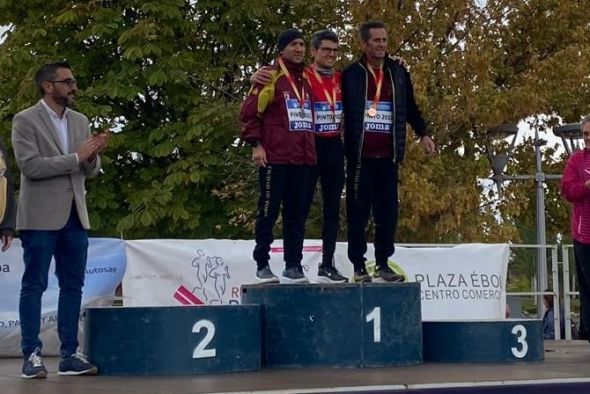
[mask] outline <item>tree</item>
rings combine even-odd
[[[260,1],[256,2],[201,0],[197,2],[177,0],[143,1],[41,1],[0,2],[0,24],[11,24],[11,29],[1,46],[0,99],[2,121],[0,132],[7,138],[12,115],[39,100],[31,77],[42,63],[64,59],[70,61],[82,88],[77,101],[77,108],[91,118],[98,129],[112,125],[115,131],[111,145],[105,155],[104,174],[97,180],[89,183],[89,206],[96,234],[134,237],[248,237],[251,233],[242,224],[251,222],[255,183],[247,152],[237,140],[239,129],[237,122],[238,106],[248,87],[245,77],[253,68],[270,61],[274,54],[274,40],[281,30],[294,24],[307,29],[316,24],[324,26],[333,22],[328,18],[315,17],[323,7],[336,8],[338,1],[322,1],[310,6],[305,2]]]
[[[532,224],[534,205],[530,203],[531,189],[522,184],[507,184],[502,201],[487,192],[483,180],[491,176],[485,153],[486,129],[499,123],[531,119],[546,128],[559,120],[577,121],[590,105],[587,65],[590,59],[589,29],[583,4],[573,0],[486,1],[450,0],[401,1],[383,0],[317,0],[264,0],[255,2],[207,0],[108,1],[23,0],[19,2],[0,0],[0,25],[12,26],[0,48],[0,134],[7,141],[12,115],[39,99],[31,77],[42,63],[68,58],[81,85],[77,107],[91,118],[98,130],[112,123],[116,132],[105,156],[104,175],[89,183],[89,204],[96,235],[123,235],[127,238],[158,237],[190,238],[194,237],[251,238],[256,194],[255,170],[249,163],[249,150],[238,139],[238,108],[249,87],[247,78],[257,66],[273,61],[275,37],[286,27],[300,27],[309,39],[313,31],[330,27],[342,37],[342,66],[359,55],[355,26],[370,18],[383,19],[389,26],[391,52],[408,59],[418,102],[430,123],[440,154],[426,161],[416,143],[409,143],[400,181],[401,212],[397,240],[404,242],[519,242]],[[558,195],[557,184],[550,184],[547,199],[550,240],[567,231],[567,207]],[[508,169],[509,173],[535,173],[526,145]],[[551,150],[544,151],[546,172],[559,172],[563,167],[563,158],[554,159]],[[320,213],[317,205],[311,214],[308,237],[320,236]]]
[[[567,121],[577,121],[589,105],[587,64],[590,46],[587,40],[589,27],[585,21],[585,6],[575,1],[487,1],[484,5],[464,0],[442,1],[432,0],[419,2],[385,1],[366,1],[352,3],[350,9],[354,20],[376,18],[385,19],[389,26],[392,52],[409,59],[418,102],[429,119],[439,148],[439,155],[433,160],[424,160],[416,146],[411,147],[402,171],[399,239],[408,242],[468,242],[477,241],[520,242],[522,238],[517,221],[534,213],[534,204],[526,204],[531,189],[512,184],[499,204],[493,202],[497,195],[487,195],[480,180],[489,177],[490,171],[485,155],[486,132],[489,127],[506,122],[517,122],[525,118],[541,119],[544,114],[550,115],[548,125],[555,124],[558,116]],[[556,229],[567,230],[562,203],[555,186],[549,185],[548,207],[556,212],[549,222],[553,239]],[[534,161],[518,160],[518,165],[509,167],[509,172],[534,173]],[[549,150],[544,153],[545,161],[558,173],[563,166],[549,158],[553,152]],[[530,226],[530,221],[520,221]]]

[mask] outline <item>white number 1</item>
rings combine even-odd
[[[525,327],[520,324],[514,326],[511,332],[512,334],[516,335],[517,342],[522,346],[520,350],[516,347],[511,347],[511,351],[513,355],[517,358],[524,358],[528,352],[528,344],[526,341],[527,332]]]
[[[216,348],[209,349],[205,349],[209,344],[214,337],[215,331],[215,326],[211,321],[207,320],[198,320],[194,325],[192,329],[192,333],[199,333],[203,327],[206,331],[204,338],[199,342],[194,350],[192,358],[210,358],[216,356]]]
[[[366,322],[368,323],[372,321],[373,321],[373,340],[376,344],[377,343],[381,342],[381,320],[380,307],[375,307],[366,317]]]

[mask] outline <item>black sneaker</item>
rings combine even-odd
[[[309,283],[309,279],[303,274],[303,270],[301,266],[286,268],[282,274],[284,283],[290,284],[305,283]]]
[[[256,275],[256,283],[279,283],[279,278],[275,275],[273,273],[268,265],[267,264],[264,268],[257,270]]]
[[[97,375],[98,369],[95,365],[91,364],[84,355],[80,353],[76,353],[60,361],[58,371],[58,375],[70,376],[89,375]]]
[[[371,282],[372,280],[371,276],[368,273],[364,267],[362,268],[354,271],[354,274],[350,281],[352,283],[356,283]]]
[[[347,280],[347,278],[343,276],[337,271],[335,267],[329,266],[319,266],[318,270],[317,281],[319,283],[345,283]]]
[[[42,361],[39,347],[34,352],[29,355],[24,361],[22,369],[22,378],[33,379],[46,378],[47,374],[47,371]]]
[[[397,283],[405,281],[405,277],[396,273],[387,265],[382,267],[376,266],[375,270],[373,274],[373,278],[375,282],[386,283]]]

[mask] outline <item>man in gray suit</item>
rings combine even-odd
[[[58,371],[59,375],[74,375],[97,374],[97,368],[78,352],[78,325],[87,256],[89,222],[85,198],[85,179],[96,175],[100,168],[99,154],[106,146],[109,137],[108,133],[91,135],[87,117],[69,108],[73,103],[78,86],[68,63],[54,63],[43,66],[37,73],[35,79],[42,98],[37,104],[17,114],[13,119],[12,142],[17,163],[22,175],[17,212],[17,224],[24,252],[25,269],[22,280],[19,308],[22,339],[21,345],[24,358],[22,373],[23,378],[45,378],[47,373],[41,358],[42,343],[39,339],[42,295],[48,284],[48,273],[51,260],[55,258],[55,271],[60,288],[58,306],[58,333],[61,344],[61,358]]]

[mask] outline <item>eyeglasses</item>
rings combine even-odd
[[[48,82],[55,83],[61,83],[65,84],[69,87],[77,86],[77,82],[75,79],[67,78],[68,79],[60,80],[51,80]]]
[[[337,54],[338,53],[340,49],[339,48],[323,47],[319,47],[318,49],[324,52]]]

